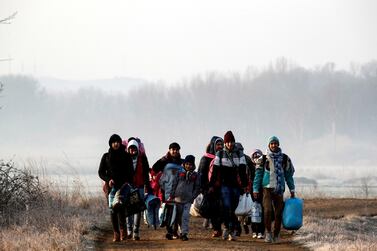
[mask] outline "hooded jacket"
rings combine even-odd
[[[101,159],[98,172],[100,178],[107,183],[112,179],[114,182],[114,188],[119,189],[125,182],[132,184],[133,182],[132,178],[133,174],[132,161],[129,154],[125,150],[125,146],[121,145],[118,150],[114,150],[111,145],[107,153],[104,153]]]
[[[215,136],[213,136],[210,141],[206,149],[206,153],[204,155],[201,159],[199,164],[198,171],[200,175],[200,182],[202,191],[207,191],[209,188],[208,176],[209,168],[211,161],[215,158],[216,150],[215,152],[216,147],[216,143],[219,141],[223,141],[221,137]]]
[[[134,176],[133,174],[133,185],[138,188],[142,188],[145,184],[148,188],[150,187],[149,172],[149,165],[148,160],[145,154],[140,153],[139,146],[138,142],[135,140],[130,140],[127,145],[127,149],[128,149],[132,146],[136,147],[139,153],[135,156],[131,156],[131,157],[133,164],[133,166],[132,164]]]
[[[176,187],[177,179],[177,174],[179,170],[184,168],[182,166],[171,163],[168,163],[164,169],[164,170],[160,179],[159,182],[160,187],[163,192],[163,201],[166,201],[170,199],[174,198],[174,188]]]

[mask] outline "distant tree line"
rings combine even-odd
[[[313,140],[329,135],[343,135],[359,141],[375,142],[377,138],[375,131],[377,127],[377,60],[354,68],[349,71],[336,70],[335,65],[330,63],[314,69],[307,69],[287,63],[286,59],[280,59],[275,64],[258,71],[251,68],[244,73],[225,74],[216,72],[200,75],[171,87],[152,83],[130,91],[128,95],[111,95],[94,88],[81,89],[77,92],[70,92],[58,94],[48,94],[35,79],[27,76],[13,75],[1,76],[0,80],[4,85],[1,102],[3,108],[0,112],[0,132],[5,136],[17,129],[21,134],[32,132],[37,135],[58,135],[64,137],[77,133],[91,135],[104,132],[110,127],[136,132],[142,137],[159,138],[167,135],[178,140],[188,136],[193,141],[206,139],[213,134],[219,134],[229,129],[235,130],[238,138],[250,140],[250,146],[264,146],[266,138],[273,133],[290,140],[287,144],[301,147],[308,141]],[[150,143],[156,146],[158,142]]]

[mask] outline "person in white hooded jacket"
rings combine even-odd
[[[148,160],[145,153],[141,153],[139,149],[139,144],[135,138],[129,138],[127,146],[127,151],[132,159],[134,173],[133,178],[133,183],[134,187],[138,189],[141,198],[144,199],[144,195],[147,191],[147,193],[151,193],[149,173],[149,165]],[[142,213],[141,212],[134,215],[128,217],[127,225],[128,238],[132,238],[135,240],[140,240],[140,227],[141,217]]]

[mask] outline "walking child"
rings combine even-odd
[[[174,185],[174,200],[176,204],[177,214],[177,223],[180,228],[180,237],[182,241],[188,241],[188,236],[189,230],[190,208],[195,198],[199,195],[200,191],[200,181],[198,173],[195,170],[195,157],[192,155],[187,155],[183,163],[183,169],[180,169],[177,173],[176,183]]]

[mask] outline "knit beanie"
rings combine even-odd
[[[194,167],[195,165],[195,157],[192,155],[187,155],[184,160],[184,163],[191,163]]]
[[[114,134],[110,137],[109,141],[109,145],[111,148],[112,143],[117,142],[122,143],[122,140],[120,136],[116,134]]]
[[[232,131],[227,131],[224,136],[224,143],[231,142],[235,142],[235,139],[233,134]]]
[[[268,145],[272,142],[277,142],[279,146],[280,144],[279,139],[275,136],[271,136],[268,141]]]
[[[180,145],[178,143],[174,142],[169,145],[169,149],[173,149],[171,148],[176,149],[180,150]]]

